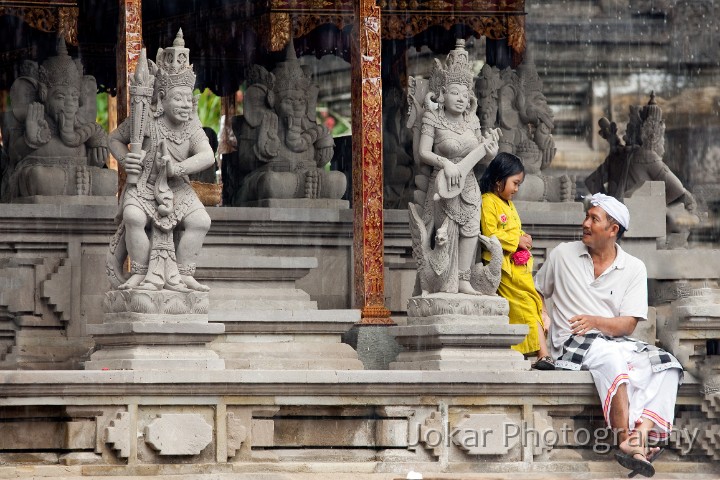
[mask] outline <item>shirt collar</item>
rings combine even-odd
[[[616,251],[616,257],[611,265],[609,269],[615,268],[620,269],[624,269],[626,264],[627,257],[627,253],[621,248],[619,244],[615,243]],[[586,245],[580,242],[581,247],[579,250],[579,256],[585,256],[590,257],[590,254]]]

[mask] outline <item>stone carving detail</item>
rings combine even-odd
[[[213,429],[200,414],[162,414],[145,427],[145,441],[161,455],[197,455],[213,441]]]
[[[247,440],[248,434],[248,430],[243,419],[235,416],[236,415],[230,411],[227,415],[227,452],[228,458],[234,457],[243,444]]]
[[[543,86],[529,49],[522,64],[515,70],[508,68],[501,71],[496,67],[484,64],[476,84],[476,93],[479,100],[479,113],[483,129],[498,127],[503,131],[499,143],[499,151],[513,153],[522,159],[525,169],[525,178],[522,187],[516,196],[515,200],[563,202],[574,201],[576,191],[574,179],[566,175],[556,177],[548,176],[542,172],[550,166],[556,152],[555,143],[551,133],[554,127],[553,115],[542,92]]]
[[[214,155],[197,115],[197,99],[192,95],[195,78],[181,29],[171,47],[158,50],[157,63],[148,62],[142,50],[131,87],[131,115],[110,135],[110,149],[126,170],[129,178],[122,196],[119,213],[120,225],[112,240],[108,257],[108,273],[113,287],[123,290],[136,289],[150,291],[170,290],[184,292],[210,290],[194,279],[195,261],[210,225],[210,219],[188,180],[188,175],[201,171],[214,164]],[[129,274],[123,271],[123,264],[128,255],[132,261]],[[175,229],[182,229],[182,234],[174,235]]]
[[[507,430],[507,425],[518,425],[504,414],[465,414],[459,422],[453,427],[451,435],[453,443],[469,455],[506,455],[519,441],[518,436],[507,438],[504,434]]]
[[[486,299],[482,302],[478,302],[475,298],[461,298],[460,296],[448,297],[436,297],[431,298],[423,297],[414,297],[408,300],[408,317],[427,317],[435,315],[459,315],[488,317],[495,316],[507,316],[509,309],[507,302],[500,297]]]
[[[127,412],[120,412],[110,423],[108,427],[106,427],[105,432],[106,443],[110,444],[113,449],[117,451],[118,456],[121,458],[128,458],[130,449],[130,414]]]
[[[720,460],[720,426],[717,422],[709,421],[707,417],[700,412],[694,411],[684,411],[679,414],[674,423],[674,430],[681,432],[691,432],[691,435],[698,435],[694,440],[687,435],[683,434],[671,437],[672,444],[681,456],[705,456],[715,461]]]
[[[95,122],[97,85],[94,77],[83,74],[83,68],[78,59],[69,57],[64,39],[60,38],[58,42],[57,55],[49,58],[40,65],[32,61],[25,61],[21,67],[22,76],[15,80],[11,88],[12,113],[9,117],[9,125],[3,131],[5,143],[8,147],[8,162],[0,186],[0,198],[7,203],[27,197],[69,195],[114,196],[117,190],[117,175],[115,171],[103,168],[108,156],[107,136],[101,126]]]
[[[665,124],[660,106],[656,103],[652,92],[646,107],[630,106],[629,122],[622,141],[619,136],[617,124],[603,117],[597,122],[600,128],[599,133],[609,144],[610,150],[604,162],[584,180],[589,191],[606,193],[621,200],[630,196],[647,181],[664,181],[666,201],[668,206],[667,216],[669,231],[675,233],[684,233],[686,238],[691,227],[699,224],[700,220],[696,213],[697,205],[693,196],[663,161]]]
[[[248,75],[248,87],[245,95],[243,115],[236,120],[238,128],[235,132],[238,142],[239,167],[241,178],[231,178],[222,180],[236,186],[232,194],[232,205],[239,205],[265,199],[340,199],[345,192],[347,181],[343,172],[325,170],[333,155],[334,141],[327,128],[317,123],[315,117],[316,104],[319,88],[311,83],[311,79],[302,68],[296,56],[292,40],[287,46],[286,59],[271,72],[258,65],[253,66]]]
[[[418,264],[418,279],[414,295],[440,292],[476,294],[494,294],[499,283],[501,250],[499,242],[480,235],[480,192],[473,168],[480,162],[489,162],[497,151],[497,130],[488,130],[483,133],[476,115],[476,100],[472,91],[473,75],[463,40],[458,40],[455,49],[450,52],[444,65],[436,59],[430,81],[411,78],[408,99],[411,106],[408,124],[413,130],[413,148],[416,162],[422,165],[415,180],[417,188],[414,194],[414,203],[409,204],[413,254]],[[493,252],[494,262],[485,267],[479,259],[478,238],[484,247]]]
[[[168,314],[172,315],[187,314],[202,314],[207,315],[209,308],[209,299],[208,294],[201,292],[194,292],[186,293],[167,291],[157,292],[137,290],[114,290],[106,293],[103,306],[106,313],[113,313],[130,312],[144,314]]]
[[[431,413],[426,419],[424,423],[420,425],[418,442],[422,443],[425,448],[430,450],[435,457],[440,457],[442,451],[445,447],[445,443],[442,437],[445,430],[441,412],[435,412]]]
[[[71,285],[71,267],[66,260],[63,260],[55,272],[51,274],[47,280],[41,282],[40,287],[40,292],[41,298],[45,299],[49,305],[62,321],[70,321],[70,315],[72,296],[68,294],[68,286]]]

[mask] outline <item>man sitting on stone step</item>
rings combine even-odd
[[[601,402],[605,419],[609,426],[617,431],[620,452],[615,455],[620,464],[636,473],[649,477],[655,474],[652,462],[660,450],[648,448],[648,438],[666,439],[671,430],[678,387],[682,379],[682,367],[672,355],[654,346],[630,337],[638,322],[647,320],[647,272],[643,262],[625,252],[617,243],[629,226],[629,212],[626,206],[614,198],[599,193],[589,197],[590,204],[582,225],[582,241],[562,243],[551,252],[535,278],[536,289],[547,300],[552,300],[552,309],[549,314],[552,336],[551,350],[558,369],[589,370],[593,377]]]

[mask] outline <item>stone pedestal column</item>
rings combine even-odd
[[[224,325],[208,323],[209,295],[201,292],[182,293],[169,291],[113,290],[106,294],[104,306],[105,313],[102,325],[87,325],[88,334],[95,340],[96,350],[84,367],[89,370],[107,369],[115,370],[224,370],[224,361],[212,350],[207,345],[224,332]]]
[[[462,294],[439,293],[421,297],[413,297],[409,300],[407,325],[389,327],[389,331],[406,350],[398,355],[397,360],[389,365],[392,370],[489,371],[530,370],[530,362],[519,352],[512,350],[510,346],[520,343],[528,332],[527,325],[510,325],[508,319],[508,302],[500,296],[473,296]]]

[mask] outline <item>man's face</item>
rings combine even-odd
[[[77,87],[60,85],[49,89],[46,103],[47,113],[49,117],[57,120],[61,115],[68,119],[73,119],[77,113],[79,106],[79,91]]]
[[[281,116],[300,117],[305,116],[307,108],[306,97],[306,93],[298,90],[290,90],[283,93],[278,109]]]
[[[193,98],[192,88],[188,87],[172,87],[162,101],[165,114],[176,123],[185,122],[189,120],[192,112]]]
[[[617,236],[618,226],[610,222],[606,213],[603,209],[597,206],[594,206],[587,210],[585,219],[582,224],[582,228],[583,232],[582,241],[586,246],[592,249],[601,249],[605,247],[609,244],[614,244]]]

